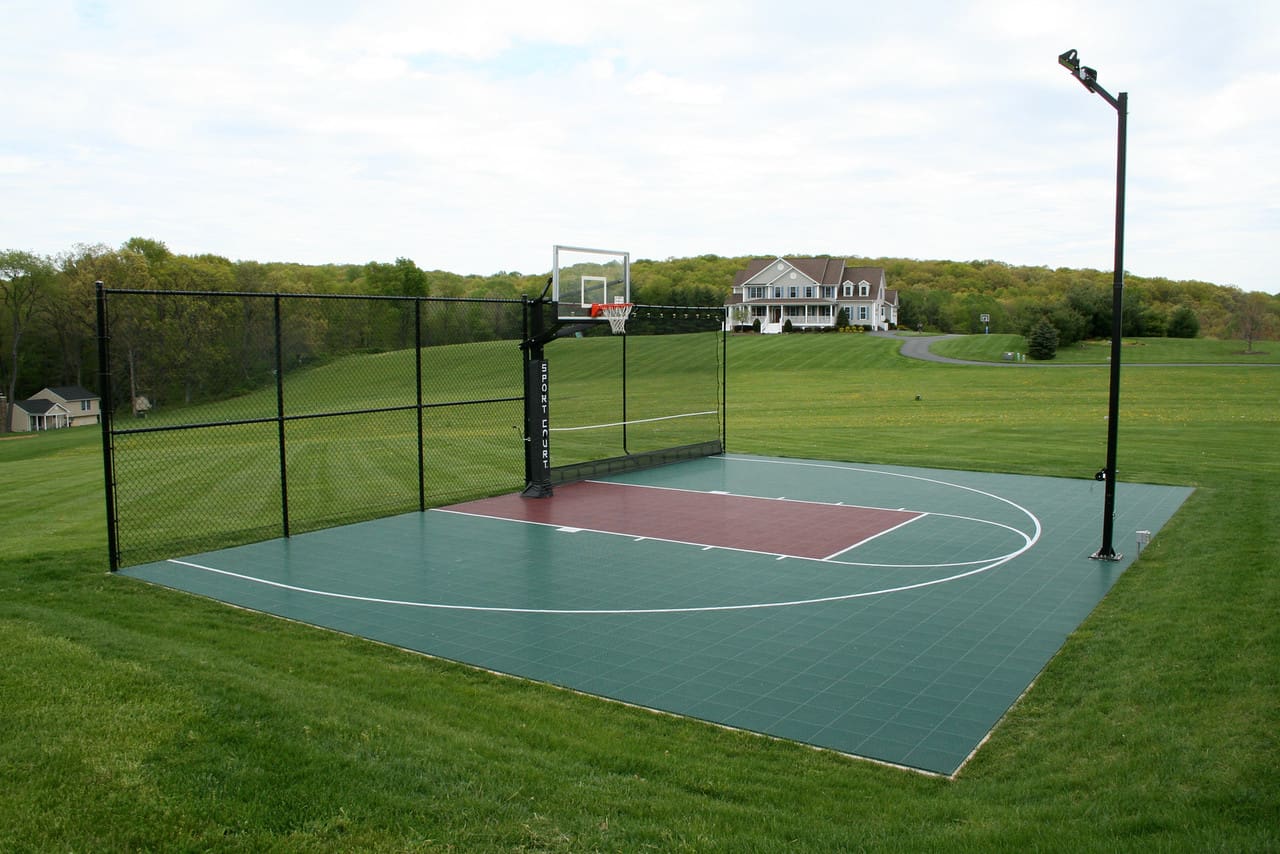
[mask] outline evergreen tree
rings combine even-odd
[[[1194,312],[1188,306],[1179,306],[1171,314],[1167,327],[1167,336],[1173,338],[1196,338],[1199,334],[1199,322]]]
[[[1059,339],[1058,329],[1046,318],[1042,318],[1032,329],[1028,336],[1028,353],[1031,358],[1039,360],[1049,360],[1055,358]]]

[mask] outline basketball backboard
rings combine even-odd
[[[587,320],[604,318],[592,316],[591,305],[599,305],[630,302],[630,252],[555,245],[553,249],[552,298],[558,305],[558,317],[563,320]]]

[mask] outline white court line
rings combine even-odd
[[[699,613],[758,610],[840,602],[925,588],[965,578],[985,572],[1009,562],[1032,548],[1041,537],[1042,527],[1038,518],[1027,509],[1006,498],[974,488],[926,477],[842,465],[760,460],[742,457],[730,457],[735,460],[768,464],[787,464],[888,475],[953,487],[982,495],[1007,504],[1025,513],[1034,525],[1034,536],[1008,526],[988,520],[970,519],[1013,530],[1024,537],[1025,542],[1022,548],[964,572],[942,578],[871,591],[815,598],[772,602],[693,607],[609,609],[541,609],[437,603],[397,600],[326,591],[278,582],[176,559],[170,559],[166,562],[289,591],[337,599],[437,610],[545,615],[633,615]],[[511,521],[524,521],[437,509],[430,512],[445,512]],[[775,555],[776,559],[812,559],[786,555]],[[617,532],[600,531],[599,533],[618,535]],[[842,564],[845,562],[828,560],[823,562]],[[750,551],[739,549],[727,549],[733,551]]]
[[[570,528],[554,523],[545,522],[442,508],[433,508],[427,512],[444,513],[511,523],[532,525],[550,528],[571,533],[583,532],[611,536],[623,537],[636,541],[648,541],[695,547],[705,550],[719,550],[781,558],[790,558],[823,562],[822,558],[813,558],[783,553],[683,540],[672,539],[647,535],[638,535],[633,532],[576,527]],[[839,561],[830,561],[834,563],[843,563]]]
[[[757,610],[837,602],[907,591],[936,585],[978,574],[1006,562],[1010,557],[991,565],[946,578],[872,591],[809,599],[747,604],[691,607],[627,609],[542,609],[436,603],[389,599],[340,593],[298,586],[242,574],[177,559],[168,559],[166,562],[289,591],[335,599],[437,610],[544,615],[636,615],[698,613]],[[787,555],[779,555],[778,560],[789,559]]]
[[[1042,533],[1042,527],[1038,518],[1026,508],[1007,498],[976,488],[928,477],[841,464],[809,462],[790,460],[774,460],[732,455],[723,455],[710,458],[715,459],[769,465],[782,465],[839,470],[881,475],[925,482],[954,488],[975,493],[1009,505],[1027,516],[1033,524],[1034,532],[1031,536],[1032,543],[1039,540]],[[1024,537],[1028,536],[1025,532],[1017,531]]]
[[[911,518],[903,521],[898,524],[866,537],[846,547],[835,552],[822,560],[831,561],[839,555],[849,552],[873,540],[897,530],[922,518],[929,514],[921,513]]]
[[[594,483],[632,488],[687,493],[701,495],[711,494],[730,497],[768,501],[780,501],[826,507],[837,507],[878,511],[907,512],[921,512],[900,508],[890,508],[846,503],[842,501],[837,502],[821,501],[810,499],[789,498],[784,496],[765,496],[719,490],[707,490],[627,482],[623,481],[587,479],[581,482]]]
[[[697,547],[707,550],[713,549],[782,558],[813,561],[863,568],[902,569],[944,569],[967,566],[974,566],[1004,559],[1022,552],[995,555],[975,560],[935,563],[883,563],[840,560],[835,556],[852,550],[858,543],[828,557],[820,558],[723,545],[650,536],[640,538],[659,542]],[[427,512],[444,513],[511,523],[548,527],[570,533],[583,532],[636,539],[633,532],[564,526],[556,523],[544,522],[442,507],[432,509]],[[1029,548],[1039,536],[1038,530],[1034,539],[1025,532],[1006,524],[985,519],[924,511],[897,510],[893,512],[914,512],[926,516],[957,519],[1006,529],[1022,537]],[[624,485],[700,494],[707,494],[697,490],[629,484]],[[859,509],[877,510],[886,508],[863,507],[858,505],[838,505]],[[822,502],[797,502],[816,504],[820,506],[837,506]],[[753,496],[724,493],[733,497],[757,498]],[[602,483],[619,483],[611,481],[591,481]],[[875,538],[876,534],[861,542]],[[919,516],[906,522],[916,521]]]

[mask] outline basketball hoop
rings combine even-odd
[[[633,304],[627,303],[599,304],[591,304],[590,314],[592,318],[604,317],[609,322],[612,334],[620,334],[625,332],[625,324],[632,311]]]

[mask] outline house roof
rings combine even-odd
[[[16,406],[31,415],[41,415],[46,414],[52,409],[56,407],[64,409],[58,402],[45,399],[28,399],[14,402]]]
[[[861,267],[851,267],[845,268],[844,280],[855,282],[859,282],[864,280],[870,283],[879,283],[884,277],[884,268],[860,266]]]
[[[92,400],[99,399],[98,395],[78,385],[69,385],[71,386],[48,387],[46,390],[52,393],[61,399],[69,401]]]
[[[845,268],[845,263],[841,260],[829,257],[800,258],[796,257],[762,257],[751,260],[745,269],[738,271],[735,275],[734,285],[739,286],[753,278],[778,261],[782,260],[820,285],[838,285],[842,280],[841,275]]]
[[[842,273],[845,268],[845,262],[828,257],[804,258],[785,259],[791,264],[817,282],[824,285],[836,285],[842,281]]]
[[[787,257],[763,257],[752,259],[745,268],[735,273],[734,286],[739,288],[777,262],[783,261],[821,285],[839,285],[846,281],[853,282],[866,281],[877,286],[883,282],[885,277],[884,268],[871,266],[846,266],[845,261],[827,256],[809,258]],[[898,302],[898,291],[885,289],[885,301],[896,306]],[[736,300],[731,297],[727,304]]]

